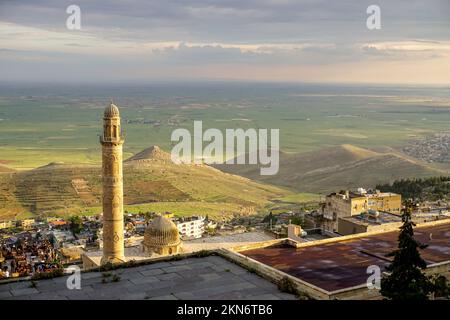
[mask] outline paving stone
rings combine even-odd
[[[160,262],[151,264],[143,266],[142,267],[142,271],[145,270],[156,269],[160,268],[163,269],[167,267],[174,266],[169,262]]]
[[[258,295],[252,297],[248,297],[248,299],[253,300],[281,300],[280,297],[277,296],[273,294],[267,293],[266,294]]]
[[[195,299],[195,297],[193,293],[188,291],[183,291],[185,292],[176,292],[175,291],[174,296],[181,300],[191,300]]]
[[[68,277],[66,276],[61,276],[63,277],[58,277],[48,280],[42,280],[45,281],[51,281],[55,283],[56,284],[65,284],[67,280]]]
[[[41,293],[54,292],[68,287],[65,285],[55,285],[54,283],[47,281],[45,282],[40,282],[36,284],[36,289]]]
[[[178,298],[173,295],[164,295],[162,296],[158,296],[150,298],[149,300],[178,300]]]
[[[20,289],[13,289],[11,290],[11,294],[16,297],[24,295],[28,295],[40,293],[39,292],[37,289],[33,288],[22,288]]]
[[[5,285],[7,289],[5,290],[14,290],[18,289],[29,288],[30,286],[30,281],[21,281],[17,282],[13,282]],[[0,287],[4,287],[2,286],[0,286]]]
[[[193,266],[190,266],[193,268],[187,272],[177,272],[185,278],[187,278],[198,275],[210,273],[218,273],[210,266],[205,266],[197,268]]]
[[[166,273],[165,272],[164,270],[160,268],[155,268],[157,269],[144,270],[139,272],[144,276],[152,276],[162,274]]]
[[[58,294],[63,296],[70,300],[87,300],[91,297],[87,294],[94,292],[94,290],[90,287],[84,287],[80,290],[69,290],[59,291],[57,292]]]
[[[91,285],[92,289],[93,287],[93,292],[109,291],[113,292],[115,289],[118,293],[119,292],[127,287],[127,285],[131,283],[130,281],[126,280],[121,280],[117,282],[109,282]]]
[[[199,277],[206,281],[217,280],[215,279],[220,279],[223,277],[220,274],[216,273],[207,273],[203,274],[200,274]]]
[[[32,298],[34,300],[67,300],[67,298],[54,292],[46,292],[41,294],[33,295]]]
[[[151,298],[150,299],[155,297],[167,295],[172,295],[176,293],[177,291],[177,287],[175,286],[171,286],[173,287],[167,287],[155,289],[153,289],[146,291],[147,295]]]
[[[208,262],[215,264],[217,264],[221,265],[225,262],[228,262],[225,259],[218,256],[209,256],[205,258]]]
[[[82,287],[84,286],[88,286],[98,284],[102,284],[102,279],[103,281],[104,277],[99,277],[95,278],[87,279],[82,279],[81,282]]]
[[[81,277],[83,281],[84,280],[95,278],[102,278],[102,273],[100,272],[88,272],[86,273],[81,273]]]
[[[172,273],[176,272],[189,271],[193,269],[190,266],[186,265],[182,265],[178,266],[173,266],[162,269],[167,273]]]
[[[125,288],[118,289],[120,288],[117,287],[108,287],[110,288],[105,288],[102,290],[95,290],[92,292],[88,293],[88,297],[91,299],[119,299],[120,297],[121,292],[126,292]]]
[[[215,265],[211,262],[205,261],[200,260],[202,259],[195,259],[197,260],[193,260],[193,262],[188,265],[194,270],[201,269],[208,267],[211,267]]]
[[[211,297],[215,295],[222,294],[235,291],[242,289],[251,288],[256,287],[252,284],[247,282],[247,283],[243,282],[245,283],[240,283],[229,285],[225,285],[214,287],[205,288],[191,291],[191,292],[196,298],[197,299],[208,299],[208,297]]]
[[[260,288],[271,290],[278,291],[277,285],[269,281],[259,277],[255,275],[255,276],[247,278],[246,281],[247,281],[254,284]]]
[[[187,258],[187,259],[178,260],[174,261],[172,261],[169,263],[173,266],[177,266],[190,264],[188,265],[190,265],[195,262],[195,260],[191,258]]]
[[[128,280],[134,284],[142,284],[156,282],[160,281],[160,279],[159,279],[154,276],[146,276],[148,277],[136,278],[135,278]]]
[[[36,295],[22,295],[24,296],[10,297],[9,297],[2,300],[29,300],[34,299]]]
[[[110,271],[109,272],[109,273],[116,274],[124,274],[122,275],[131,274],[138,273],[138,272],[146,270],[145,266],[137,266],[139,267],[126,268],[122,269],[118,269]]]
[[[280,292],[275,293],[273,294],[283,300],[297,300],[298,298],[294,295],[286,293]]]
[[[12,295],[10,291],[9,290],[7,291],[0,291],[0,299],[4,299],[10,297],[12,297]]]
[[[151,282],[145,283],[135,284],[131,282],[129,284],[125,285],[126,290],[133,293],[138,292],[145,292],[149,290],[151,290],[155,288],[159,288],[170,287],[174,285],[172,282],[168,281],[164,282],[159,281],[157,282]]]
[[[0,284],[0,292],[8,292],[12,289],[11,288],[10,284],[6,283],[2,284]]]
[[[176,273],[169,273],[165,274],[157,275],[155,277],[160,280],[162,281],[169,280],[173,280],[179,278],[177,279],[182,279],[183,277]]]
[[[132,279],[136,280],[145,278],[145,277],[142,273],[135,271],[137,272],[132,273],[128,272],[130,273],[121,274],[117,273],[117,274],[121,279],[122,280],[132,280]],[[111,280],[111,279],[113,275],[109,276],[111,277],[106,277],[106,279]]]
[[[118,298],[121,300],[142,300],[149,299],[149,297],[147,293],[145,292],[124,292],[126,293],[122,293],[122,295]]]

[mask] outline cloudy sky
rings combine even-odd
[[[126,82],[168,80],[228,80],[369,83],[450,84],[450,0],[339,0],[203,0],[191,1],[111,0],[107,1],[83,0],[0,0],[0,81],[85,82]],[[369,30],[366,26],[367,6],[377,4],[381,9],[381,30]],[[81,8],[81,30],[70,30],[66,28],[67,7],[74,4]]]

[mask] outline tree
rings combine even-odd
[[[303,228],[305,224],[304,218],[303,217],[295,216],[291,218],[291,223],[297,225],[301,226]]]
[[[424,274],[422,270],[426,268],[426,263],[421,257],[418,249],[424,249],[428,246],[423,244],[414,239],[414,232],[413,228],[415,224],[411,219],[411,214],[413,206],[412,201],[407,201],[402,216],[403,225],[400,228],[400,232],[398,238],[398,248],[386,256],[393,256],[393,262],[385,269],[391,274],[381,280],[381,288],[380,293],[385,297],[392,300],[427,300],[429,295],[433,290],[433,285],[429,277]]]
[[[268,215],[264,217],[263,221],[261,222],[265,223],[267,222],[269,226],[270,227],[276,224],[277,219],[278,218],[273,215],[272,211],[270,211]]]
[[[74,237],[81,232],[83,226],[82,219],[78,216],[73,216],[69,218],[70,225],[69,226],[69,227]]]

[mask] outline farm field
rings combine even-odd
[[[16,87],[0,86],[0,163],[19,170],[33,168],[53,162],[100,164],[100,147],[97,136],[101,131],[102,110],[111,98],[120,106],[126,143],[124,147],[125,157],[130,156],[151,145],[159,145],[164,151],[171,151],[170,135],[175,128],[192,129],[194,120],[202,120],[204,129],[217,128],[221,130],[228,128],[280,128],[280,149],[287,153],[301,153],[344,144],[348,144],[371,149],[400,146],[410,139],[430,134],[449,130],[448,121],[450,117],[450,92],[445,88],[333,86],[213,83],[209,84],[184,84],[112,87],[26,87]]]

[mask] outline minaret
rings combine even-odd
[[[124,262],[124,240],[123,197],[123,181],[122,158],[122,146],[124,142],[121,135],[120,120],[120,116],[118,107],[112,103],[104,110],[103,127],[103,134],[100,140],[102,147],[102,166],[103,188],[103,255],[101,265],[108,262],[115,263]]]

